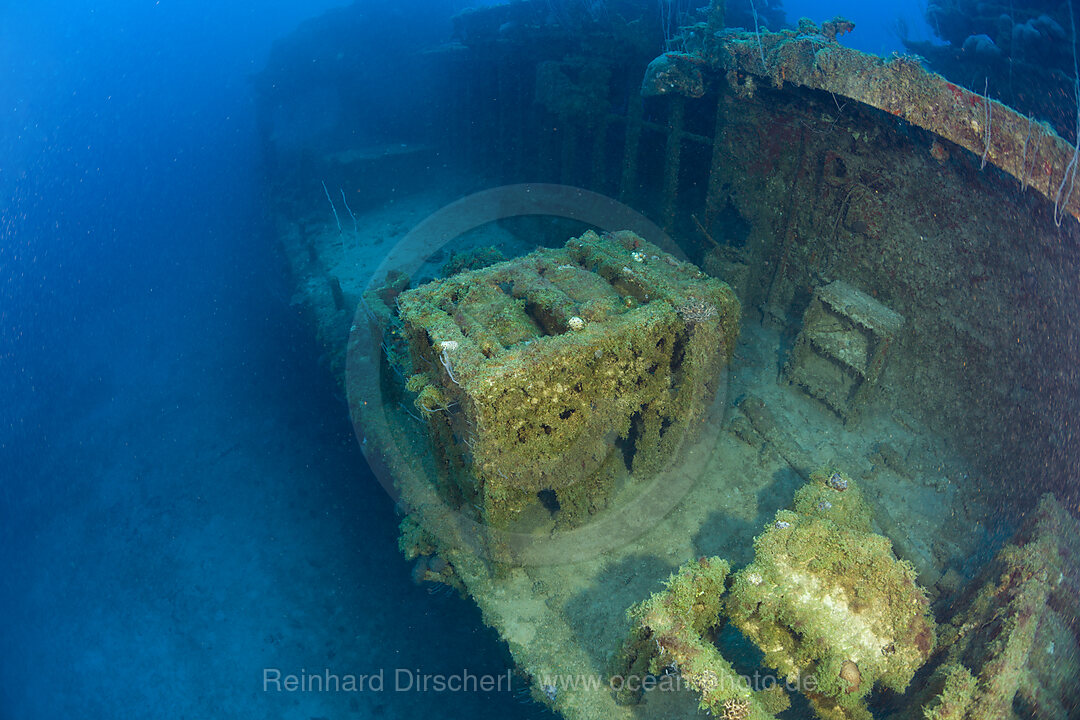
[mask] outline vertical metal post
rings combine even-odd
[[[542,119],[542,126],[540,130],[539,156],[537,165],[544,180],[551,183],[557,176],[557,161],[555,154],[560,137],[559,133],[558,122],[554,115],[543,109],[539,109],[539,115]]]
[[[626,121],[625,144],[622,173],[620,182],[619,199],[624,202],[629,202],[636,188],[637,178],[638,159],[643,111],[643,101],[640,93],[633,93],[630,100]]]
[[[668,123],[668,133],[666,146],[663,197],[663,222],[665,230],[671,232],[674,228],[678,197],[678,186],[681,156],[685,102],[682,96],[672,97]]]
[[[807,132],[804,128],[798,135],[790,187],[787,199],[778,228],[778,234],[784,237],[778,250],[774,273],[771,279],[762,311],[763,321],[777,327],[784,327],[786,319],[786,310],[794,293],[792,285],[787,279],[787,269],[792,248],[798,241],[798,218],[795,211],[798,206],[798,196],[797,192],[803,172],[807,146],[806,137]]]
[[[710,171],[707,190],[704,220],[704,228],[711,233],[713,224],[720,210],[720,200],[719,195],[722,182],[722,139],[723,135],[725,94],[721,92],[717,98]]]
[[[611,119],[605,114],[598,122],[593,134],[593,141],[591,167],[591,190],[598,192],[604,192],[606,183],[606,136]]]
[[[497,165],[498,175],[500,182],[504,182],[509,172],[509,154],[507,146],[507,140],[509,136],[506,89],[505,70],[505,63],[501,62],[494,67],[495,77],[493,102],[496,106],[494,114],[498,125],[496,132],[497,144],[494,150],[495,156],[492,161]]]
[[[522,67],[520,63],[515,63],[513,77],[513,108],[514,130],[514,146],[512,150],[512,175],[511,180],[517,181],[523,178],[525,165],[525,144],[527,140],[526,117],[526,105],[522,72]]]
[[[571,122],[569,116],[560,116],[558,120],[562,137],[560,167],[560,182],[565,185],[575,185],[575,166],[577,155],[578,126]]]
[[[464,112],[463,117],[463,134],[460,149],[464,154],[463,165],[467,164],[469,172],[477,173],[477,168],[475,164],[475,154],[473,150],[473,144],[475,125],[475,114],[469,110],[475,108],[474,101],[473,83],[472,78],[476,75],[470,66],[469,71],[465,73],[462,108]]]

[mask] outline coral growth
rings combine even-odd
[[[728,563],[716,558],[689,563],[670,578],[666,589],[628,611],[635,625],[615,663],[616,671],[659,673],[665,667],[675,667],[692,687],[702,692],[701,707],[726,718],[764,718],[787,707],[785,700],[767,692],[751,692],[709,639],[724,614],[764,652],[764,663],[778,670],[807,695],[819,716],[827,720],[848,720],[870,718],[864,699],[877,684],[902,693],[918,668],[926,662],[935,644],[934,627],[924,591],[916,585],[914,569],[894,556],[889,540],[870,531],[871,515],[857,485],[845,474],[828,468],[812,474],[811,481],[796,494],[794,511],[782,510],[755,543],[755,561],[735,575],[730,594],[723,600]]]
[[[934,645],[934,627],[925,593],[916,585],[914,569],[894,556],[889,540],[870,531],[870,513],[856,484],[841,471],[817,471],[795,497],[795,511],[779,511],[777,518],[755,541],[755,561],[736,575],[726,610],[736,626],[763,650],[765,663],[781,672],[792,683],[801,683],[820,715],[829,718],[866,718],[865,699],[876,683],[902,693],[918,668],[928,659]],[[817,689],[809,690],[806,680],[811,676]]]
[[[787,705],[764,693],[754,693],[723,657],[711,641],[711,633],[720,623],[725,581],[729,571],[728,563],[718,558],[702,558],[684,566],[667,580],[667,588],[628,610],[628,615],[634,624],[630,635],[614,662],[614,674],[626,676],[677,670],[687,685],[701,693],[700,707],[720,717],[741,720],[764,720]],[[635,702],[638,698],[624,691],[621,702]]]
[[[402,293],[397,300],[416,372],[407,385],[417,396],[415,404],[425,415],[437,454],[444,459],[446,495],[462,507],[478,506],[482,520],[490,527],[508,528],[525,508],[541,505],[537,495],[548,492],[558,523],[571,527],[606,504],[618,478],[630,469],[637,480],[653,473],[692,437],[710,403],[737,336],[740,306],[730,288],[627,231],[599,235],[590,231],[559,249],[541,249],[525,257],[457,275]]]
[[[1066,720],[1080,703],[1080,690],[1075,682],[1080,672],[1080,644],[1073,626],[1080,611],[1080,573],[1076,560],[1080,555],[1080,524],[1050,494],[1045,496],[1012,543],[1003,548],[985,571],[969,603],[941,630],[944,662],[933,674],[922,710],[929,720],[975,720],[1014,717],[1014,708],[1022,708],[1025,716],[1051,720]]]

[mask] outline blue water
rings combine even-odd
[[[441,695],[390,692],[394,668],[424,673],[505,673],[510,660],[471,602],[416,586],[398,551],[393,503],[371,478],[352,434],[339,392],[318,360],[312,332],[289,303],[290,289],[268,225],[263,176],[248,75],[262,68],[273,41],[334,2],[112,2],[0,2],[0,674],[0,718],[235,717],[418,717],[536,716],[539,706],[520,704],[513,692]],[[264,667],[292,673],[327,668],[359,674],[386,669],[386,692],[352,694],[263,692]]]
[[[105,0],[0,0],[0,719],[157,717],[410,718],[542,717],[547,711],[513,693],[284,693],[265,690],[265,671],[339,670],[359,674],[402,669],[424,673],[506,674],[510,658],[470,601],[415,585],[397,547],[397,518],[391,501],[370,475],[355,441],[339,390],[320,363],[311,328],[290,303],[291,289],[271,231],[249,76],[263,68],[274,40],[340,2],[325,0]],[[372,51],[449,35],[448,16],[464,2],[421,0],[409,3],[370,3],[370,31],[356,40]],[[788,16],[824,20],[845,13],[862,23],[851,45],[876,52],[900,50],[894,20],[905,16],[914,37],[926,35],[915,0],[870,14],[857,4],[789,1]]]

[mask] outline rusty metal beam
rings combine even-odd
[[[833,21],[818,28],[805,24],[793,31],[751,33],[729,30],[707,39],[706,44],[693,53],[668,53],[651,62],[641,91],[647,95],[676,94],[701,98],[709,75],[725,74],[729,82],[739,84],[748,76],[768,79],[779,89],[788,84],[826,92],[871,106],[937,135],[975,154],[983,167],[988,163],[1015,177],[1022,189],[1031,186],[1053,203],[1059,215],[1067,213],[1080,220],[1080,186],[1073,190],[1068,174],[1076,156],[1076,147],[1057,135],[1048,124],[1037,122],[994,100],[957,85],[922,67],[917,58],[906,56],[880,57],[842,46],[835,41],[836,34],[854,26]]]

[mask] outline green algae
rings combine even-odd
[[[685,565],[667,581],[667,588],[628,610],[633,629],[611,665],[619,673],[679,671],[691,687],[701,692],[701,707],[724,717],[769,717],[781,707],[774,690],[770,695],[752,691],[712,643],[712,634],[728,620],[764,652],[763,663],[779,672],[790,687],[803,691],[819,716],[828,720],[849,720],[870,718],[865,699],[877,684],[901,694],[934,649],[935,627],[924,591],[916,584],[914,568],[894,556],[889,539],[871,532],[872,514],[853,479],[836,469],[823,469],[812,474],[809,482],[797,492],[793,510],[780,510],[771,524],[754,540],[755,560],[729,579],[729,564],[718,558],[703,558]],[[636,702],[639,698],[623,692],[620,702]]]
[[[396,299],[415,371],[407,385],[426,420],[443,472],[443,495],[457,505],[477,508],[479,519],[492,528],[508,529],[528,509],[544,504],[557,508],[557,523],[573,527],[606,505],[618,481],[631,473],[636,480],[654,474],[695,433],[715,392],[738,335],[740,305],[729,287],[629,232],[600,235],[590,231],[557,249],[540,249],[522,258],[463,273],[404,292]]]
[[[622,677],[640,676],[647,672],[657,676],[665,672],[679,672],[687,685],[701,694],[700,708],[720,717],[750,720],[766,720],[787,706],[786,697],[779,698],[775,690],[755,693],[721,654],[711,640],[713,630],[720,625],[725,584],[730,568],[727,562],[718,558],[701,558],[682,567],[667,580],[666,588],[630,609],[627,614],[634,626],[628,639],[613,662],[613,671]],[[640,698],[622,686],[618,698],[622,703],[635,702]]]
[[[736,626],[763,650],[765,664],[776,669],[792,683],[812,675],[817,689],[807,693],[819,714],[826,718],[868,718],[864,700],[877,683],[901,693],[929,657],[935,643],[934,624],[925,592],[916,584],[914,568],[894,556],[890,540],[870,531],[871,514],[855,482],[844,473],[830,469],[812,473],[810,482],[797,493],[794,511],[779,511],[773,524],[755,539],[755,561],[735,575],[727,612]]]

